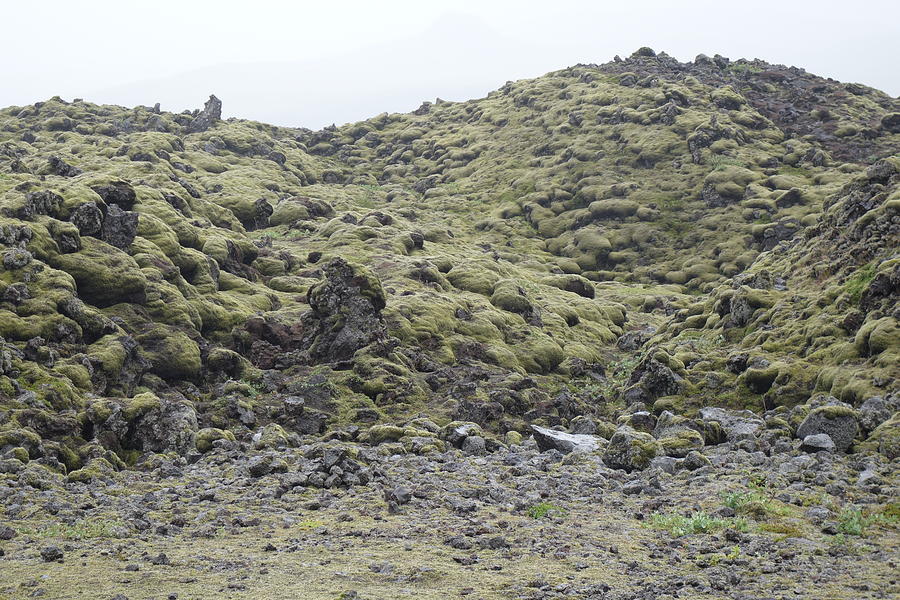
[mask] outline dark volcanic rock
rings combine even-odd
[[[80,234],[88,236],[99,237],[102,229],[104,214],[96,202],[88,202],[80,205],[73,211],[70,220],[78,229]]]
[[[134,205],[136,201],[136,194],[133,188],[126,182],[118,181],[107,185],[101,186],[96,186],[92,188],[103,200],[108,205],[116,204],[123,210],[130,210]]]
[[[881,120],[881,125],[884,130],[893,133],[900,133],[900,113],[895,112],[885,115]]]
[[[193,121],[189,124],[189,132],[196,133],[206,131],[217,122],[221,119],[222,102],[214,95],[211,95],[205,104],[203,109]]]
[[[63,201],[62,197],[55,193],[50,191],[39,191],[26,194],[24,205],[19,214],[20,218],[28,221],[38,215],[46,215],[55,216],[59,208]]]
[[[52,545],[42,548],[40,551],[41,558],[46,562],[52,562],[57,561],[62,559],[64,555],[62,550],[57,546]]]
[[[10,270],[14,270],[22,268],[28,265],[32,260],[32,254],[27,250],[20,248],[13,248],[3,253],[2,258],[2,264],[5,269]]]
[[[56,156],[52,156],[48,161],[49,167],[52,174],[64,177],[74,177],[81,174],[82,170],[66,163],[63,160]]]
[[[116,204],[111,204],[108,209],[101,230],[101,239],[106,242],[121,249],[125,249],[129,247],[136,236],[139,216],[137,212],[128,212],[124,211]]]
[[[665,365],[653,358],[651,353],[632,372],[630,380],[631,385],[625,392],[625,398],[627,402],[650,402],[660,397],[675,394],[681,389],[682,378]]]
[[[802,439],[819,434],[827,434],[832,440],[837,450],[845,451],[849,448],[859,431],[858,421],[855,412],[848,406],[839,403],[835,403],[813,409],[800,425],[797,430],[797,437]]]
[[[334,362],[350,359],[356,351],[376,341],[383,340],[386,335],[386,327],[381,312],[385,306],[386,300],[380,281],[366,269],[351,265],[341,258],[336,258],[324,266],[325,280],[310,288],[307,294],[308,302],[312,310],[304,315],[304,332],[310,359]]]
[[[621,426],[614,434],[603,456],[604,463],[611,468],[623,470],[628,472],[646,469],[659,451],[659,444],[650,434],[639,432],[628,426]]]
[[[835,450],[835,445],[831,437],[823,433],[806,436],[803,440],[801,445],[801,449],[808,452],[826,451],[830,452]]]

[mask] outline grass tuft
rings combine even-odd
[[[656,529],[666,530],[676,537],[694,534],[712,533],[730,528],[740,531],[746,531],[750,528],[744,518],[726,518],[714,517],[702,511],[695,511],[688,516],[673,514],[654,513],[650,519],[650,526]]]
[[[528,516],[534,519],[539,519],[551,517],[564,517],[567,511],[549,502],[542,502],[531,506],[527,510]]]

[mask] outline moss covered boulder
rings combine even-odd
[[[812,409],[797,429],[797,437],[803,439],[808,436],[819,434],[827,434],[835,444],[835,448],[840,451],[846,451],[853,443],[859,432],[858,417],[856,411],[849,406],[832,398],[833,403]]]
[[[642,470],[648,467],[653,458],[660,454],[660,445],[650,434],[639,432],[628,426],[621,426],[614,433],[603,456],[604,463],[611,468],[623,470],[629,472]]]

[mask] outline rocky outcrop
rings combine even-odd
[[[630,403],[639,402],[652,403],[652,401],[660,397],[675,394],[681,389],[682,378],[669,367],[658,360],[653,353],[649,353],[633,371],[630,378],[630,385],[624,392],[625,400]]]
[[[196,115],[189,125],[188,130],[193,133],[204,132],[217,123],[221,118],[222,103],[215,95],[211,95],[205,104],[203,110]]]
[[[148,391],[123,402],[101,401],[94,404],[89,411],[91,437],[95,437],[107,448],[122,452],[132,451],[162,453],[172,452],[182,455],[195,448],[195,441],[198,424],[194,408],[182,397],[158,397]]]
[[[304,315],[303,324],[305,350],[312,361],[338,362],[351,358],[356,351],[375,342],[384,340],[386,336],[386,326],[381,312],[386,304],[386,297],[380,282],[367,268],[352,265],[342,258],[335,258],[323,267],[324,280],[310,288],[306,298],[312,310]]]

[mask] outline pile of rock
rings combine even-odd
[[[374,478],[373,471],[364,464],[365,458],[360,452],[358,447],[342,446],[316,446],[307,453],[307,460],[295,474],[291,474],[291,482],[296,486],[323,488],[344,488],[369,484]]]

